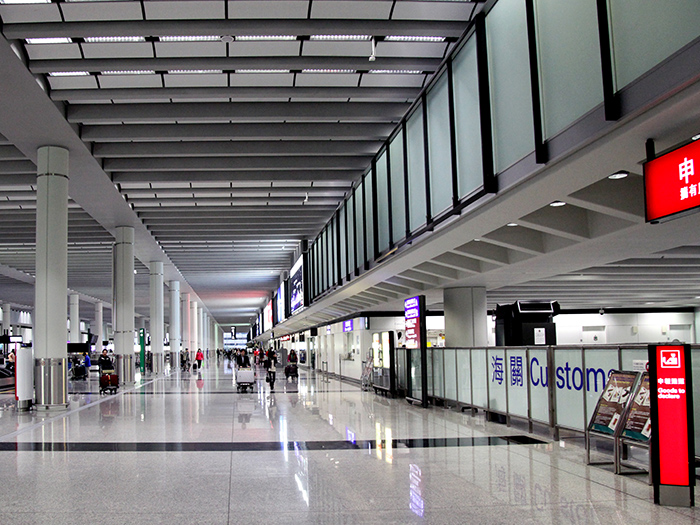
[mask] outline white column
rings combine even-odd
[[[11,325],[11,303],[4,303],[2,306],[3,317],[2,324],[3,333],[5,332],[10,335]]]
[[[445,347],[473,347],[486,346],[488,341],[487,305],[485,288],[468,288],[453,288],[444,290],[445,338]]]
[[[182,324],[183,344],[186,350],[190,351],[192,346],[191,341],[191,312],[190,295],[190,293],[182,294]]]
[[[34,341],[35,363],[35,393],[39,410],[67,406],[67,368],[66,323],[68,194],[68,168],[69,154],[67,149],[54,146],[47,146],[37,149],[37,164],[36,262]]]
[[[101,352],[102,346],[102,341],[106,338],[104,337],[103,316],[103,303],[98,301],[94,306],[94,330],[93,332],[96,336],[95,351]]]
[[[116,241],[114,247],[114,281],[113,290],[114,296],[113,317],[115,355],[117,360],[117,371],[120,376],[120,381],[124,383],[130,383],[134,381],[134,248],[134,227],[121,226],[116,228]]]
[[[174,369],[179,367],[179,353],[181,349],[181,315],[180,292],[180,285],[179,281],[169,281],[170,298],[169,331],[171,365]]]
[[[190,349],[191,357],[194,358],[197,349],[198,341],[198,306],[196,301],[190,301],[190,313],[191,323],[190,327],[191,341],[191,345]]]
[[[158,261],[152,261],[150,264],[150,323],[151,351],[153,355],[153,370],[154,374],[158,375],[163,373],[164,369],[163,343],[164,337],[164,292],[163,263]]]
[[[205,323],[204,312],[203,307],[198,307],[197,311],[198,321],[198,330],[197,334],[198,340],[198,344],[197,348],[202,348],[203,351],[205,345],[204,334],[204,329]]]
[[[80,321],[79,310],[79,294],[70,294],[70,328],[69,341],[72,343],[80,343],[81,341]]]

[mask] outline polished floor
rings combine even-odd
[[[261,379],[252,393],[238,393],[229,363],[212,360],[197,374],[179,372],[160,378],[147,378],[115,395],[98,395],[98,377],[71,383],[70,409],[46,415],[16,413],[11,395],[0,395],[0,524],[263,524],[290,523],[365,524],[369,523],[502,524],[565,524],[693,523],[700,520],[700,510],[655,506],[645,478],[617,476],[605,468],[585,465],[581,439],[557,442],[452,410],[415,408],[404,401],[380,397],[353,386],[300,370],[299,382],[286,382],[280,372],[274,391]]]

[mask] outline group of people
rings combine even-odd
[[[189,371],[191,364],[190,353],[188,349],[186,348],[180,351],[180,357],[181,369],[184,371]],[[194,362],[193,371],[201,369],[204,356],[201,348],[196,351]]]
[[[277,354],[274,349],[270,349],[266,352],[261,348],[256,348],[253,352],[254,361],[258,366],[262,366],[267,371],[266,382],[270,384],[271,390],[274,390],[274,384],[276,377],[276,367],[278,363],[278,359]],[[249,356],[246,349],[240,349],[236,352],[235,359],[236,368],[250,368],[252,367],[250,355]]]

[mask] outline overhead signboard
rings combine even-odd
[[[646,215],[647,222],[657,222],[695,212],[700,205],[700,175],[696,175],[695,165],[697,160],[700,164],[700,139],[661,156],[644,164],[644,176]]]
[[[353,331],[353,320],[347,320],[343,322],[343,332],[349,332]]]
[[[692,506],[694,501],[695,466],[693,409],[692,402],[692,373],[689,345],[649,345],[649,354],[651,395],[651,437],[652,471],[655,502],[663,505]]]

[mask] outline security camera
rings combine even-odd
[[[603,308],[600,308],[599,313],[600,315],[604,315],[605,312]]]

